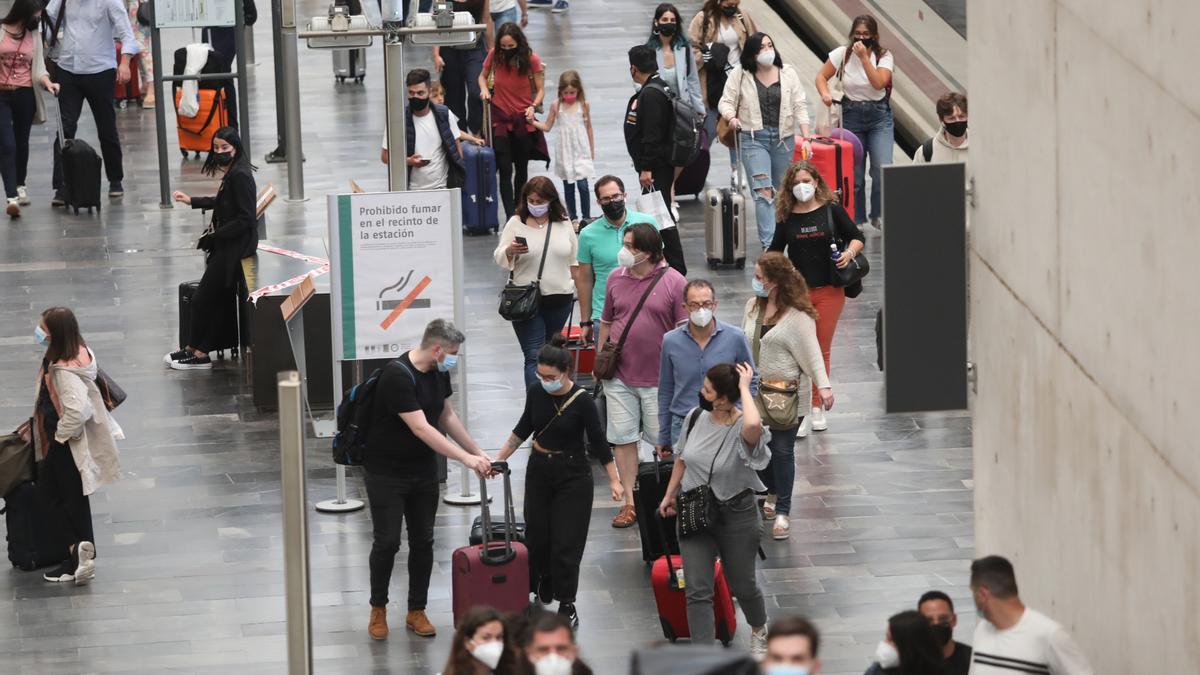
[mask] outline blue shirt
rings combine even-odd
[[[618,229],[607,218],[602,216],[582,229],[578,236],[577,260],[579,264],[591,265],[594,276],[591,310],[591,319],[596,321],[600,318],[603,308],[607,281],[610,274],[618,266],[617,259],[618,252],[623,246],[623,238],[626,229],[633,224],[642,222],[657,226],[657,221],[651,216],[627,209],[625,221]]]
[[[716,326],[703,351],[689,331],[690,322],[668,332],[663,337],[658,391],[659,445],[671,445],[671,415],[684,416],[698,404],[705,373],[713,366],[724,363],[754,363],[750,344],[745,334],[736,326],[714,319]],[[757,390],[758,376],[756,372],[751,388],[752,392]]]
[[[99,73],[117,68],[116,52],[113,41],[114,35],[121,41],[121,54],[136,55],[140,51],[138,42],[133,32],[125,4],[120,0],[51,0],[44,11],[52,26],[56,24],[62,4],[67,1],[66,12],[61,28],[63,32],[57,65],[69,73],[80,75]]]

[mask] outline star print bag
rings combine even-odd
[[[762,419],[768,428],[774,431],[790,429],[796,426],[799,415],[800,396],[798,382],[787,383],[762,379],[759,383],[758,391],[754,398],[755,403]],[[752,344],[754,361],[758,364],[761,344],[761,332],[765,308],[760,308],[756,320]]]

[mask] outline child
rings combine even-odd
[[[595,147],[593,130],[590,120],[590,112],[579,74],[574,70],[567,70],[559,77],[557,98],[552,104],[545,122],[535,122],[535,126],[548,134],[561,117],[562,125],[558,133],[554,151],[555,175],[562,179],[568,211],[571,219],[578,226],[580,217],[590,220],[590,201],[588,179],[594,172]],[[575,193],[577,189],[580,197],[580,208],[577,212]]]
[[[448,111],[449,121],[452,131],[456,133],[456,144],[461,155],[461,142],[466,141],[482,146],[487,144],[485,140],[460,129],[458,119],[452,111]],[[430,98],[433,103],[444,106],[445,94],[444,86],[437,80],[431,82],[430,91]],[[386,165],[389,161],[389,153],[387,145],[387,139],[385,130],[381,153],[381,161]]]

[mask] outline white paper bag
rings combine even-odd
[[[656,222],[659,230],[672,228],[676,225],[662,191],[655,190],[638,196],[635,201],[635,211],[651,216]]]

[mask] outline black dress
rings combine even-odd
[[[36,498],[40,506],[45,508],[52,535],[52,552],[62,553],[62,559],[66,559],[68,546],[84,541],[95,542],[89,497],[83,494],[82,480],[69,446],[55,440],[59,416],[51,400],[48,389],[44,384],[40,387],[36,405],[42,422],[41,432],[48,441],[49,446],[45,458],[36,463]],[[48,364],[43,360],[42,372],[43,378],[48,371]]]
[[[187,338],[187,344],[202,352],[234,346],[237,341],[237,303],[244,300],[248,292],[242,266],[242,259],[255,255],[258,243],[256,208],[257,191],[251,168],[240,161],[226,173],[216,197],[194,197],[191,202],[192,209],[213,209],[213,230],[211,236],[205,271],[192,301],[191,333]]]

